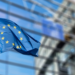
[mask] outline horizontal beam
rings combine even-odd
[[[67,6],[65,6],[55,1],[51,0],[44,0],[46,1],[54,4],[58,6],[66,9],[70,11],[75,11],[74,9],[70,8]]]
[[[43,8],[47,8],[49,10],[54,12],[58,14],[62,14],[64,15],[63,16],[67,18],[72,18],[70,19],[75,20],[75,18],[69,15],[64,14],[62,13],[64,12],[61,12],[57,10],[54,9],[42,4],[32,0],[25,0],[27,1],[34,4]]]
[[[39,57],[34,57],[36,58],[44,59],[49,61],[50,60],[51,61],[58,62],[63,64],[64,62],[59,60],[59,59],[47,58],[49,57],[41,56],[37,56]],[[74,66],[75,68],[75,65],[70,62],[67,62],[68,64]],[[14,50],[10,50],[13,52],[20,53]],[[44,65],[47,66],[49,65]],[[33,57],[35,56],[31,56]]]
[[[35,70],[40,70],[45,71],[45,69],[41,69],[36,67],[25,65],[21,64],[8,61],[2,60],[0,60],[0,63],[2,63],[11,65],[20,67],[27,68]],[[46,70],[47,72],[59,74],[64,74],[66,73],[52,71],[53,70]],[[70,75],[72,75],[71,73]]]
[[[24,10],[28,11],[41,16],[44,17],[49,18],[51,16],[48,16],[39,12],[35,11],[36,10],[32,11],[32,10],[28,8],[14,3],[6,0],[0,0],[0,1],[11,5]]]
[[[33,10],[33,11],[30,9],[19,5],[12,2],[10,2],[6,0],[0,0],[1,1],[11,5],[21,9],[26,10],[33,13],[41,16],[47,18],[53,18],[51,17],[46,15],[39,12]],[[63,25],[64,24],[65,24],[64,22],[59,20],[60,19],[54,19]],[[74,25],[68,24],[66,23],[68,26],[72,27]]]

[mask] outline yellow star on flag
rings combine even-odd
[[[4,40],[4,37],[2,37],[2,40]]]
[[[18,31],[19,34],[22,32]]]
[[[16,29],[16,26],[14,26],[14,29]]]
[[[0,33],[3,34],[3,32]]]
[[[3,26],[3,29],[5,29],[5,26]]]
[[[13,46],[16,44],[12,43]]]
[[[20,47],[21,49],[21,46]]]
[[[22,41],[23,39],[21,36],[20,40]]]
[[[10,27],[10,24],[8,24],[8,27]]]
[[[18,49],[19,47],[20,46],[15,47]]]
[[[10,42],[8,41],[6,41],[6,44]]]

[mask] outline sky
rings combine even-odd
[[[11,51],[0,54],[0,60],[8,60],[6,59],[7,53],[9,57],[8,61],[9,61],[22,64],[27,65],[34,66],[35,68],[34,57],[20,54],[19,53],[9,52]],[[26,28],[29,29],[42,33],[42,26],[38,25],[34,23],[31,23],[22,19],[15,17],[14,17],[10,15],[9,14],[8,18],[13,21],[17,23],[18,25]],[[14,7],[15,6],[10,6],[9,11],[10,9],[10,12],[20,15],[24,17],[26,17],[30,19],[36,20],[37,21],[42,22],[43,18],[44,20],[45,18],[40,16],[24,10]],[[53,17],[54,12],[49,11],[45,9],[30,3],[22,1],[23,0],[9,0],[12,2],[18,4],[22,6],[24,6],[30,9],[37,11],[41,13],[43,13],[51,17]],[[8,75],[35,75],[35,70],[31,69],[24,68],[10,65],[8,65],[9,71]],[[55,5],[44,1],[45,0],[35,0],[35,1],[47,6],[52,8],[56,10],[58,9],[58,6]],[[6,72],[5,71],[7,65],[2,63],[0,63],[0,68],[1,66],[0,71],[0,73],[4,75],[5,75]],[[1,2],[0,3],[0,8],[6,10],[8,10],[8,4]],[[29,34],[37,40],[40,41],[42,37],[43,36],[41,36],[27,32]],[[7,18],[7,15],[4,13],[0,12],[0,18]],[[63,0],[53,0],[58,2],[61,3],[62,3]]]

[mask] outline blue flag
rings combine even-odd
[[[40,46],[40,43],[29,35],[24,31],[15,23],[11,21],[6,19],[0,18],[0,51],[1,53],[6,51],[14,49],[15,50],[23,54],[35,56],[37,56],[37,53]]]
[[[43,20],[42,25],[43,23],[43,32],[44,34],[49,36],[52,37],[59,39],[64,41],[65,40],[64,35],[63,29],[62,25],[61,25],[57,23],[51,22],[53,21]]]

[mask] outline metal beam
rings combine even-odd
[[[0,0],[1,1],[11,5],[21,9],[26,10],[33,13],[41,16],[47,18],[53,18],[51,17],[46,15],[36,11],[32,11],[32,10],[25,7],[19,5],[12,2],[10,2],[6,0]],[[59,20],[60,19],[54,19],[57,20],[59,23],[64,24],[65,24],[64,22]],[[68,24],[66,23],[68,26],[72,27],[74,25]]]
[[[36,58],[45,59],[51,61],[62,63],[63,63],[65,62],[61,61],[58,59],[49,58],[44,56],[37,56],[39,57],[35,57]],[[70,63],[72,62],[66,62],[70,65],[73,65],[75,68],[74,64]],[[13,52],[20,53],[14,50],[10,50]],[[44,65],[47,66],[49,65]],[[33,57],[35,56],[31,56]]]
[[[67,6],[65,6],[55,1],[51,0],[44,0],[46,1],[54,4],[58,6],[69,10],[70,11],[75,11],[74,9],[70,8]]]
[[[26,68],[27,68],[35,70],[40,70],[45,71],[45,69],[41,69],[36,67],[25,65],[21,64],[8,61],[2,60],[0,60],[0,64],[1,63],[12,65],[21,67]],[[53,71],[49,70],[46,70],[47,72],[59,74],[58,73],[64,74],[61,72],[56,72],[52,70]],[[72,75],[71,73],[70,75]]]
[[[31,12],[37,15],[39,15],[43,17],[50,18],[50,16],[48,16],[39,12],[35,11],[36,10],[33,11],[30,9],[26,7],[24,7],[20,5],[14,3],[6,0],[0,0],[0,1],[11,5],[21,9],[24,10]]]
[[[46,8],[49,10],[54,12],[58,14],[62,14],[64,12],[61,12],[52,8],[48,7],[45,5],[43,5],[35,1],[31,0],[26,0],[29,2],[41,7]],[[70,19],[75,20],[75,18],[69,15],[63,14],[63,16],[67,18],[72,18]]]

